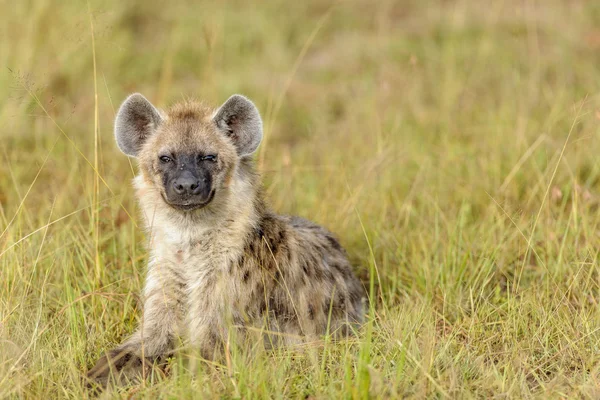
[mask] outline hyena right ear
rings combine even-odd
[[[115,135],[118,147],[124,153],[129,156],[137,157],[144,143],[156,130],[163,120],[159,112],[145,97],[138,93],[129,96],[120,107],[115,120]]]

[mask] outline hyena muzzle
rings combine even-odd
[[[102,357],[88,373],[90,381],[105,385],[111,376],[117,379],[133,377],[170,355],[180,340],[199,350],[203,357],[210,359],[222,354],[222,345],[235,335],[236,343],[258,337],[249,333],[258,331],[267,348],[280,344],[287,345],[328,334],[345,336],[362,322],[366,302],[363,288],[353,273],[345,252],[335,237],[325,229],[302,218],[277,215],[268,208],[251,157],[262,140],[262,122],[258,110],[251,101],[240,95],[233,95],[216,111],[194,101],[185,101],[164,112],[158,110],[140,94],[133,94],[120,107],[114,124],[117,145],[124,153],[139,160],[139,173],[134,182],[149,237],[149,259],[144,294],[143,316],[139,329],[122,344]]]

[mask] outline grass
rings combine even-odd
[[[140,91],[161,107],[190,95],[217,106],[233,93],[244,93],[257,102],[265,121],[266,139],[256,157],[273,207],[280,212],[302,215],[325,225],[339,235],[367,289],[372,287],[372,311],[358,338],[339,343],[314,343],[301,350],[281,349],[273,354],[233,352],[222,367],[204,365],[193,375],[179,357],[172,361],[171,374],[108,396],[163,398],[490,398],[599,398],[600,388],[600,224],[600,131],[600,5],[583,1],[393,1],[195,2],[167,5],[157,1],[58,2],[35,0],[5,4],[0,23],[0,398],[81,398],[87,395],[80,378],[102,351],[115,345],[134,329],[140,314],[139,294],[143,284],[146,253],[131,183],[136,167],[116,149],[111,131],[116,106],[132,91]]]

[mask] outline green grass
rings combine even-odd
[[[103,350],[112,347],[134,330],[140,314],[139,294],[143,283],[146,252],[131,183],[136,166],[117,150],[111,131],[115,109],[128,93],[139,90],[160,107],[191,95],[218,106],[232,93],[244,93],[255,101],[264,116],[266,139],[256,157],[273,207],[280,212],[300,215],[321,223],[339,235],[367,289],[373,283],[372,311],[358,338],[346,342],[313,344],[299,350],[234,352],[223,366],[203,366],[193,375],[181,357],[172,361],[171,374],[111,395],[154,398],[434,398],[598,398],[600,394],[600,212],[600,7],[596,2],[572,1],[343,1],[195,2],[164,5],[158,1],[57,2],[4,2],[0,19],[0,398],[81,398],[87,396],[80,379]]]

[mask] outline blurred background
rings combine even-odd
[[[287,396],[452,396],[465,392],[477,397],[500,393],[520,397],[558,394],[598,395],[598,275],[599,127],[600,2],[579,0],[429,1],[261,1],[195,2],[121,1],[66,2],[35,0],[1,3],[0,24],[0,397],[82,396],[80,375],[98,354],[130,333],[136,324],[146,253],[131,183],[137,165],[117,150],[112,133],[115,110],[130,92],[141,92],[160,108],[191,96],[216,107],[234,93],[242,93],[255,101],[265,121],[265,138],[256,158],[274,210],[310,218],[337,233],[366,287],[373,278],[376,333],[360,339],[367,358],[350,355],[332,361],[329,380],[316,380],[321,363],[306,367],[289,360],[279,371],[269,364],[241,376],[262,384],[207,380],[204,389],[213,394],[282,393]],[[185,392],[177,379],[155,386],[153,394]]]

